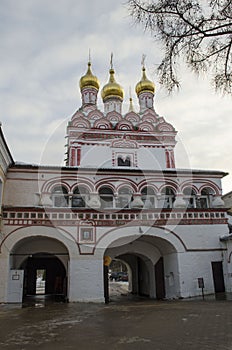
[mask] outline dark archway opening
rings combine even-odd
[[[142,256],[136,254],[126,253],[128,254],[123,254],[116,257],[112,261],[107,272],[108,272],[108,283],[105,283],[105,294],[108,298],[108,302],[111,301],[120,301],[128,299],[141,298],[153,298],[153,295],[151,295],[151,273],[150,268],[146,259]]]
[[[108,274],[109,284],[107,288],[108,288],[109,292],[109,298],[112,298],[120,296],[124,296],[128,295],[129,291],[129,276],[130,274],[128,270],[129,270],[129,266],[119,259],[113,259],[110,264],[109,267]]]
[[[41,295],[54,297],[54,299],[61,300],[66,300],[67,296],[67,277],[65,268],[62,262],[55,256],[51,254],[45,253],[39,253],[31,256],[26,259],[20,268],[24,269],[24,287],[23,292],[24,298],[31,296]],[[38,289],[38,275],[43,283],[43,288]],[[43,275],[40,277],[41,271],[43,271]]]

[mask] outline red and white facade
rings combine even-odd
[[[132,293],[146,295],[151,298],[182,298],[200,295],[199,278],[204,278],[204,293],[208,294],[220,291],[232,291],[230,268],[228,266],[229,247],[220,238],[228,233],[226,211],[221,196],[221,178],[227,174],[217,171],[176,169],[174,152],[176,131],[174,127],[157,114],[154,108],[154,84],[147,79],[144,67],[142,78],[136,87],[140,111],[135,113],[131,105],[128,113],[122,115],[123,90],[115,81],[113,68],[111,66],[109,83],[102,88],[104,111],[99,110],[97,106],[99,85],[97,78],[92,75],[89,62],[87,74],[81,78],[80,85],[83,106],[71,117],[67,127],[67,158],[65,167],[45,166],[12,163],[8,168],[4,189],[0,249],[1,280],[0,285],[0,302],[21,301],[23,296],[35,294],[35,271],[44,268],[47,272],[47,294],[62,294],[70,301],[104,301],[107,287],[104,283],[104,256],[121,260],[127,265],[129,273],[129,288]],[[14,295],[12,291],[15,284],[19,290],[21,281],[21,294]]]

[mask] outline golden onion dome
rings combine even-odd
[[[81,77],[79,84],[81,90],[86,87],[94,88],[98,90],[99,90],[100,84],[97,77],[92,74],[91,67],[91,63],[89,60],[88,64],[88,68],[87,71],[85,75]]]
[[[155,90],[155,85],[152,81],[148,80],[146,76],[145,68],[143,65],[142,72],[142,76],[141,80],[137,83],[135,90],[137,95],[138,95],[143,92],[150,92],[154,94]]]
[[[117,97],[123,100],[124,93],[123,89],[115,80],[114,74],[114,70],[112,67],[109,71],[110,74],[109,81],[103,88],[101,92],[101,94],[103,101],[107,98],[112,97]]]

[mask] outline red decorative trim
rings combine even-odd
[[[199,189],[199,193],[201,193],[202,190],[208,188],[209,188],[214,191],[214,194],[218,196],[219,195],[221,195],[221,191],[220,188],[216,186],[216,184],[209,181],[208,181],[202,185]]]
[[[69,160],[69,165],[73,166],[77,165],[75,164],[76,158],[76,149],[72,147],[70,149],[70,158],[69,156],[70,162]]]
[[[188,181],[190,180],[186,180],[186,182],[182,183],[181,188],[180,188],[182,192],[187,187],[191,187],[196,189],[197,194],[201,194],[201,191],[205,188],[210,188],[215,191],[215,195],[219,196],[220,194],[221,196],[221,191],[219,187],[214,183],[211,181],[207,179],[205,183],[205,179],[199,178],[196,177],[192,175],[192,180],[193,182]],[[201,182],[204,181],[204,183],[199,189],[196,187],[196,183],[199,182]],[[210,175],[211,174],[207,175],[210,176]]]
[[[165,187],[171,187],[174,191],[175,194],[177,192],[178,184],[171,180],[167,179],[166,178],[165,184],[162,185],[159,189],[160,193]]]
[[[89,112],[89,114],[87,116],[88,119],[94,121],[94,120],[98,120],[104,118],[104,114],[100,111],[96,109],[94,110]]]
[[[85,128],[89,129],[91,126],[88,120],[85,119],[81,117],[73,119],[71,123],[73,124],[70,124],[74,127],[79,128]]]
[[[142,121],[144,122],[148,122],[153,124],[157,124],[158,120],[156,116],[157,115],[152,114],[149,112],[147,113],[142,117]]]
[[[157,130],[166,132],[170,131],[171,132],[175,131],[175,130],[172,125],[166,122],[163,122],[159,124],[158,123]]]
[[[125,188],[129,188],[127,189],[131,190],[132,195],[134,192],[135,194],[135,188],[129,184],[125,182],[125,183],[120,184],[117,188],[116,191],[116,193],[118,193],[120,189]]]
[[[165,151],[166,163],[166,167],[169,168],[175,168],[175,162],[173,149],[166,149]]]
[[[166,148],[165,152],[166,162],[166,168],[170,168],[171,167],[170,164],[169,152]]]
[[[85,183],[87,182],[79,179],[78,180],[78,184],[77,182],[71,187],[70,191],[73,192],[76,188],[81,186],[82,187],[86,188],[89,192],[93,192],[93,187],[90,187],[88,183]]]
[[[81,148],[82,147],[78,146],[77,151],[77,159],[76,157],[77,161],[77,166],[79,166],[81,162]]]
[[[126,130],[130,131],[134,129],[132,123],[124,119],[125,120],[122,120],[117,124],[116,129],[119,130]]]
[[[154,192],[156,195],[158,191],[158,188],[152,183],[150,184],[146,182],[146,183],[140,186],[139,187],[139,192],[143,192],[141,191],[145,188],[151,188]]]
[[[115,111],[110,111],[112,112],[107,113],[106,117],[108,121],[109,120],[111,122],[117,122],[117,123],[122,120],[122,117],[120,113],[119,115],[119,113]]]
[[[84,183],[89,187],[91,191],[94,191],[94,183],[86,177],[84,177],[76,173],[76,175],[70,176],[65,177],[65,182],[62,178],[62,174],[58,177],[52,179],[44,183],[41,189],[41,193],[42,192],[48,193],[51,192],[53,187],[57,185],[64,185],[69,188],[69,192],[70,192],[72,187],[75,186],[77,186],[80,182],[80,184]],[[74,182],[74,185],[68,184],[67,181],[71,181]]]
[[[223,224],[227,224],[227,219],[212,219],[181,219],[180,220],[174,219],[167,219],[145,220],[139,220],[135,219],[131,220],[127,219],[121,219],[117,220],[117,219],[112,220],[108,219],[109,220],[102,219],[94,221],[96,227],[103,227],[107,226],[112,227],[125,226],[123,225],[133,224],[133,226],[138,226],[143,225],[152,227],[154,224],[163,226],[170,225],[188,225],[186,226],[195,225],[208,225]],[[70,220],[29,220],[25,219],[21,220],[17,219],[10,219],[8,220],[4,219],[4,226],[20,226],[20,228],[25,227],[41,226],[59,228],[68,226],[73,227],[77,226],[79,223],[78,221]]]
[[[151,122],[144,121],[139,124],[138,125],[139,130],[145,132],[154,132],[155,128],[154,128],[153,124],[149,123]]]
[[[101,129],[112,129],[112,125],[109,121],[104,118],[102,118],[97,120],[96,120],[93,126],[94,128]]]
[[[182,194],[186,189],[191,189],[194,193],[195,195],[198,194],[198,190],[196,186],[192,183],[190,183],[186,184],[187,185],[181,187]]]
[[[173,148],[171,151],[170,149],[170,154],[171,168],[175,168],[175,160]]]
[[[84,118],[85,116],[82,112],[78,111],[74,113],[71,119],[71,123],[76,119],[80,118]]]
[[[125,137],[127,138],[117,139],[113,140],[111,143],[111,147],[116,148],[137,148],[139,147],[137,142],[132,140],[131,141],[129,137]]]
[[[74,140],[78,137],[78,139],[86,140],[90,139],[93,142],[92,140],[102,140],[106,139],[107,140],[114,139],[117,137],[122,137],[123,133],[118,130],[116,131],[112,129],[112,130],[103,131],[100,133],[93,129],[92,132],[86,132],[84,131],[80,136],[80,132],[74,131],[70,132],[68,136],[72,136]],[[141,131],[141,135],[139,131],[129,130],[128,130],[127,136],[129,136],[131,140],[135,140],[142,141],[145,143],[147,142],[155,144],[155,145],[163,143],[167,138],[167,136],[163,136],[156,132],[150,132],[146,134],[146,133]],[[175,135],[171,136],[169,136],[170,141],[174,144],[176,143],[175,140]]]
[[[13,230],[5,236],[1,242],[0,243],[0,252],[1,254],[1,250],[4,243],[7,239],[7,238],[13,234],[14,234],[21,229],[25,227],[31,227],[38,226],[58,228],[56,226],[52,225],[48,222],[47,223],[47,224],[45,223],[41,225],[42,224],[32,224],[34,225],[26,224],[21,226]],[[59,231],[60,230],[66,233],[74,242],[78,247],[78,244],[76,240],[74,238],[72,234],[63,228],[61,227],[59,227]],[[60,241],[61,240],[57,237],[50,237],[48,238],[53,238],[54,240],[58,240],[64,244],[63,241]],[[35,235],[38,236],[42,236],[40,235]],[[66,246],[67,250],[69,249]],[[27,237],[31,237],[31,234],[30,236]],[[33,237],[35,237],[34,235]],[[46,235],[45,237],[47,237]]]
[[[140,119],[139,115],[132,111],[128,113],[127,113],[124,118],[130,122],[133,123],[137,123],[141,120]]]
[[[136,191],[137,193],[138,189],[136,182],[131,180],[129,181],[128,182],[128,178],[124,177],[106,177],[106,178],[99,180],[96,184],[96,190],[98,191],[99,188],[103,185],[105,185],[116,181],[118,182],[122,182],[128,186],[133,188],[135,193]],[[114,188],[115,190],[115,187]]]
[[[80,222],[78,226],[78,233],[77,242],[80,244],[95,244],[96,242],[96,231],[95,222],[86,220],[87,221],[80,221]]]

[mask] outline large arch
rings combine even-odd
[[[180,289],[178,254],[186,251],[184,244],[175,233],[161,227],[149,227],[143,226],[139,227],[135,226],[114,229],[106,234],[98,243],[98,247],[105,248],[104,254],[112,259],[119,259],[125,263],[130,267],[129,282],[129,290],[134,294],[145,295],[151,298],[159,299],[168,298],[174,298],[179,297]],[[104,295],[107,295],[106,290]]]
[[[165,227],[159,226],[138,226],[126,225],[122,227],[116,227],[110,230],[103,235],[99,238],[96,244],[96,248],[106,249],[109,246],[114,244],[119,246],[118,241],[122,245],[129,243],[145,235],[151,237],[158,238],[165,242],[171,246],[172,246],[175,251],[181,253],[186,251],[186,247],[184,243],[178,236],[175,232]]]
[[[5,290],[1,289],[0,294],[1,300],[8,302],[12,302],[12,297],[8,291],[12,290],[15,294],[14,288],[24,288],[18,294],[19,295],[17,302],[21,302],[23,296],[36,294],[36,274],[38,270],[44,270],[46,278],[45,281],[45,290],[44,294],[55,295],[59,295],[67,299],[69,294],[69,267],[70,259],[78,254],[78,247],[71,235],[63,230],[57,228],[42,226],[32,226],[30,227],[20,228],[8,234],[2,245],[0,257],[1,263],[5,271],[3,277],[4,281],[3,285]],[[22,275],[21,287],[14,282],[15,277],[11,273],[18,273]]]

